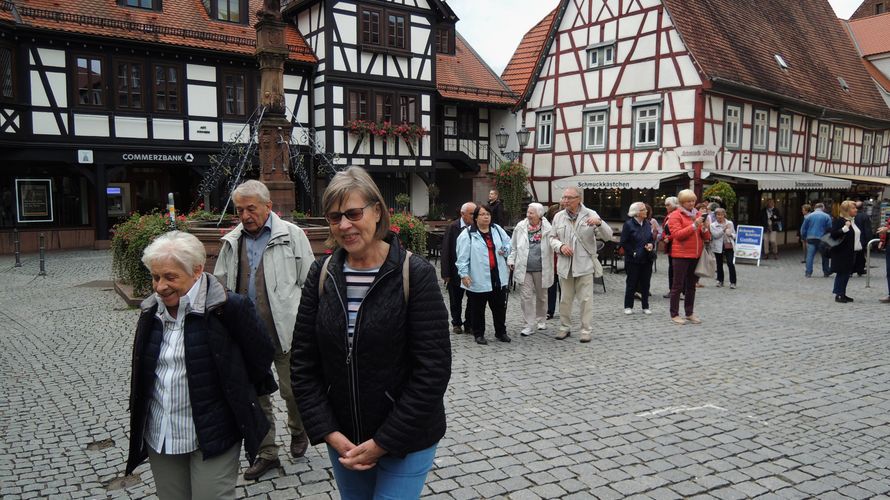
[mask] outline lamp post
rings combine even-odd
[[[509,134],[504,127],[500,127],[499,131],[495,136],[501,154],[511,162],[515,161],[521,157],[522,153],[522,149],[526,147],[528,143],[530,131],[524,127],[519,128],[516,133],[517,138],[519,145],[519,151],[504,151],[507,147],[509,138]]]

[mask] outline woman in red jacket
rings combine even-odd
[[[687,322],[700,325],[701,321],[694,313],[695,287],[695,269],[697,262],[703,251],[705,243],[710,240],[708,217],[706,211],[699,211],[694,208],[697,198],[692,190],[682,190],[678,195],[680,206],[670,214],[667,220],[672,243],[670,255],[673,261],[674,270],[670,296],[670,310],[671,320],[678,325],[683,325]],[[679,316],[679,304],[680,294],[684,294],[685,319]]]

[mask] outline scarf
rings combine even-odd
[[[688,211],[684,208],[681,206],[677,208],[677,210],[693,219],[697,218],[699,214],[698,210],[694,208],[690,211]]]
[[[540,242],[542,238],[542,222],[537,225],[532,225],[529,221],[528,228],[528,238],[529,242]]]

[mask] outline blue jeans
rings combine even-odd
[[[837,272],[835,277],[833,291],[834,295],[846,296],[846,289],[852,272]]]
[[[817,239],[808,239],[807,242],[806,268],[805,272],[807,276],[812,275],[815,256],[818,252],[819,247],[821,240]],[[829,262],[829,258],[821,255],[822,269],[824,275],[830,274]]]
[[[340,464],[338,452],[328,444],[329,455],[341,500],[385,500],[416,499],[420,497],[426,478],[434,459],[437,445],[409,454],[402,459],[385,455],[379,459],[376,466],[366,471],[356,471],[347,469]]]

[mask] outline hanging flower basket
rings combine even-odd
[[[400,124],[394,124],[390,121],[376,122],[365,120],[352,120],[346,124],[350,134],[357,136],[360,143],[366,137],[379,137],[385,142],[393,139],[397,140],[402,139],[407,146],[411,155],[415,156],[414,146],[416,142],[427,134],[427,130],[423,127],[416,124],[404,122]]]

